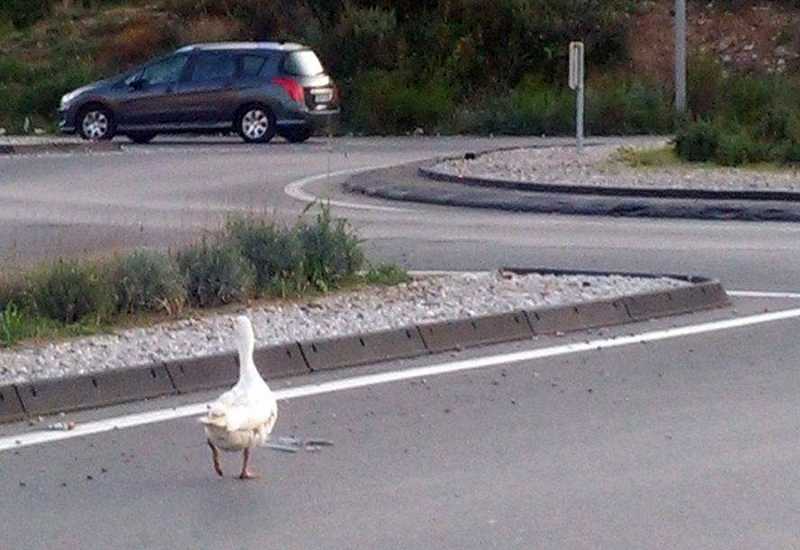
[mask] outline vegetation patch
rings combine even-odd
[[[172,255],[152,250],[141,249],[105,260],[60,260],[12,277],[0,278],[0,346],[9,347],[22,340],[58,338],[102,332],[115,325],[181,315],[186,306],[203,309],[244,302],[261,297],[299,297],[367,285],[395,285],[409,280],[408,273],[394,265],[367,266],[359,239],[347,221],[333,218],[328,205],[319,205],[319,211],[311,220],[301,219],[293,226],[284,226],[257,217],[239,216],[230,218],[220,231]]]

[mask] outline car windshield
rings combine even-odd
[[[300,76],[313,76],[318,75],[324,72],[323,66],[314,52],[310,50],[301,50],[290,54],[286,59],[284,66],[285,70],[290,74]]]

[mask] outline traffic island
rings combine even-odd
[[[459,316],[428,322],[416,322],[398,328],[321,338],[312,338],[261,347],[255,351],[256,364],[265,379],[276,379],[416,357],[449,351],[507,342],[528,340],[543,335],[562,334],[723,307],[729,304],[727,294],[719,282],[699,277],[629,273],[608,273],[530,269],[502,269],[497,273],[500,278],[528,277],[565,278],[582,287],[587,281],[608,280],[636,280],[655,283],[640,285],[654,289],[641,292],[617,293],[601,298],[519,309],[479,315]],[[177,395],[230,386],[238,379],[237,356],[232,352],[169,360],[158,360],[143,365],[61,378],[36,380],[0,386],[0,422],[10,422],[29,417],[110,405],[164,396]]]

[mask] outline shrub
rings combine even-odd
[[[0,346],[8,348],[26,336],[26,323],[23,315],[15,304],[10,303],[0,308]]]
[[[352,2],[345,2],[332,32],[323,39],[322,54],[328,63],[330,70],[336,74],[355,75],[366,70],[390,70],[397,67],[400,50],[398,47],[400,39],[395,12],[374,6],[360,8]]]
[[[679,129],[676,135],[675,140],[676,149],[679,156],[683,159],[692,162],[706,162],[713,159],[719,142],[719,131],[714,125],[701,119],[700,121],[691,123]]]
[[[226,235],[240,250],[242,254],[252,265],[255,271],[255,285],[258,292],[271,292],[280,291],[283,295],[288,290],[299,290],[304,282],[304,272],[303,268],[304,258],[298,233],[288,228],[279,227],[275,224],[251,218],[236,217],[229,220],[226,225]]]
[[[157,251],[139,250],[115,262],[111,270],[111,284],[113,285],[117,311],[123,313],[163,311],[171,315],[179,312],[186,300],[186,291],[184,287],[184,279],[175,260],[167,255]]]
[[[188,301],[195,307],[210,307],[227,304],[247,298],[252,290],[255,277],[253,268],[243,256],[238,248],[227,244],[210,244],[204,241],[188,248],[177,255],[177,261],[184,275]]]
[[[716,162],[724,166],[739,166],[752,161],[751,154],[753,147],[752,139],[743,131],[728,133],[724,132],[720,134],[716,151],[714,157]]]
[[[706,56],[692,56],[689,60],[687,79],[687,98],[689,108],[694,115],[701,119],[712,119],[719,109],[725,87],[725,79],[722,66],[716,57]]]
[[[785,141],[776,147],[776,154],[777,159],[786,164],[795,164],[800,163],[800,143],[788,141]]]
[[[363,266],[365,259],[360,247],[360,243],[346,220],[333,220],[328,206],[322,205],[314,224],[301,224],[298,228],[298,233],[304,254],[304,268],[307,279],[314,287],[323,292],[335,288],[347,277],[355,275]]]
[[[227,18],[215,16],[203,16],[191,19],[186,26],[182,27],[179,33],[179,39],[182,44],[187,44],[201,42],[221,42],[235,39],[241,35],[241,26],[237,21]]]
[[[398,266],[391,264],[382,264],[377,266],[370,266],[364,277],[365,282],[369,284],[389,286],[409,282],[411,279],[408,272]]]
[[[359,78],[354,85],[353,96],[348,113],[349,120],[358,130],[370,133],[387,134],[412,131],[419,127],[429,131],[433,130],[453,111],[454,103],[451,91],[447,83],[440,79],[434,79],[421,84],[414,83],[402,72],[372,71]]]
[[[671,130],[672,114],[669,100],[664,92],[659,86],[642,81],[623,78],[616,76],[593,79],[587,83],[587,127],[592,134],[663,133]]]
[[[67,324],[78,323],[92,316],[99,322],[110,310],[110,288],[97,265],[92,263],[82,263],[72,260],[60,260],[54,264],[40,269],[32,278],[30,292],[33,305],[37,313],[47,318]]]

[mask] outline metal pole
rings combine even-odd
[[[583,154],[584,129],[584,83],[582,74],[578,84],[577,97],[577,150],[578,154]]]
[[[687,25],[686,0],[675,0],[675,106],[677,113],[682,114],[686,112],[687,106],[687,86],[686,82],[687,76]]]

